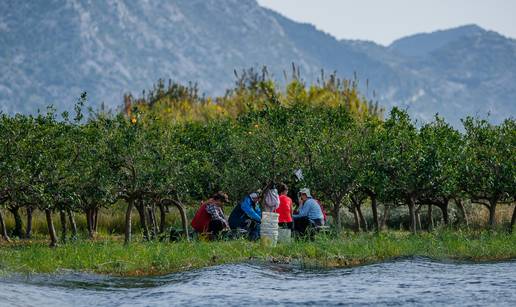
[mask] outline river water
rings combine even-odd
[[[412,258],[345,269],[317,270],[304,269],[296,266],[248,264],[223,265],[209,268],[157,277],[133,278],[111,277],[80,273],[68,273],[45,275],[0,277],[0,306],[166,306],[175,305],[188,306],[303,305],[376,305],[437,306],[444,305],[467,306],[516,306],[516,261],[478,264],[451,262],[438,262],[423,258]]]

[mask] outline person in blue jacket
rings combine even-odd
[[[249,237],[252,240],[256,240],[259,238],[261,219],[261,211],[258,203],[260,199],[259,194],[255,192],[248,195],[244,198],[242,202],[235,207],[231,213],[228,220],[230,228],[233,229],[244,229],[248,231]]]
[[[308,227],[311,226],[311,227],[320,226],[324,225],[324,217],[320,206],[314,198],[312,198],[309,188],[302,188],[299,193],[301,206],[298,214],[293,214],[294,222],[294,230],[302,234],[305,234]]]

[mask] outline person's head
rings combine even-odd
[[[223,191],[219,191],[211,196],[211,198],[215,204],[221,206],[225,203],[228,203],[229,201],[227,194],[222,192]]]
[[[302,188],[299,192],[299,197],[303,202],[307,199],[312,197],[309,189],[307,188]]]
[[[249,195],[249,196],[253,202],[254,203],[256,203],[260,200],[260,196],[258,192],[254,192],[250,194]]]
[[[288,192],[288,188],[286,184],[282,183],[280,183],[278,187],[278,193],[281,195],[287,195]]]

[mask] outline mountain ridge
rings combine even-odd
[[[182,82],[198,82],[200,90],[210,95],[220,95],[234,83],[233,71],[266,65],[273,76],[281,82],[283,73],[294,63],[301,68],[303,79],[313,83],[320,75],[321,69],[349,79],[358,74],[363,94],[387,108],[398,106],[405,108],[419,120],[428,121],[438,112],[455,125],[460,125],[459,118],[469,115],[489,116],[496,123],[516,113],[516,53],[516,41],[479,27],[470,25],[447,30],[407,36],[386,47],[369,41],[339,40],[309,24],[295,22],[276,12],[262,7],[254,0],[211,0],[145,1],[111,0],[104,2],[81,0],[50,0],[43,3],[6,0],[0,3],[0,45],[8,47],[0,49],[0,110],[9,113],[19,112],[30,113],[53,102],[59,109],[70,108],[82,91],[87,91],[94,107],[104,102],[111,107],[120,106],[124,92],[131,92],[136,95],[162,78]]]
[[[418,57],[427,55],[433,51],[442,47],[451,42],[466,36],[474,35],[480,33],[486,32],[487,31],[475,24],[470,24],[468,25],[460,26],[448,29],[435,31],[427,33],[419,33],[403,37],[394,41],[387,47],[392,50],[406,56]]]

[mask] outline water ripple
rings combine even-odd
[[[71,306],[165,306],[177,305],[208,306],[218,305],[231,306],[254,305],[369,305],[392,306],[396,305],[425,306],[429,305],[436,306],[458,305],[469,306],[516,306],[516,261],[478,264],[455,262],[439,262],[424,258],[416,257],[352,268],[331,270],[308,270],[293,266],[277,265],[243,264],[225,265],[156,277],[131,277],[127,278],[68,272],[61,274],[20,275],[0,278],[0,306],[46,306],[50,305]]]

